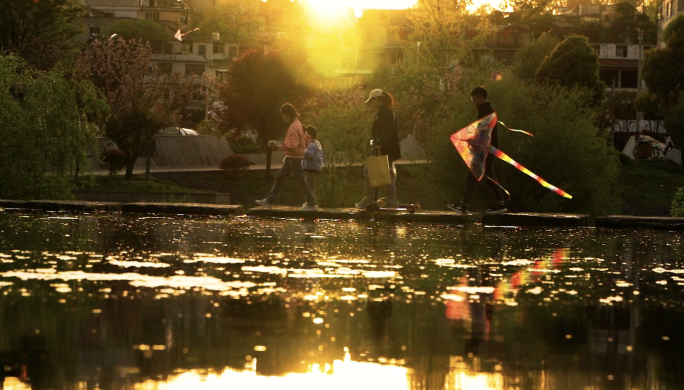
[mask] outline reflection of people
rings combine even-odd
[[[378,349],[381,349],[383,343],[387,341],[389,329],[389,323],[392,313],[392,302],[390,297],[386,299],[378,300],[369,299],[367,305],[367,311],[371,329],[371,335]]]
[[[279,110],[284,121],[290,125],[285,137],[285,141],[278,146],[274,140],[268,143],[271,148],[277,149],[285,152],[285,158],[283,166],[277,174],[272,190],[265,199],[255,201],[258,205],[270,208],[274,203],[284,179],[293,172],[296,181],[306,196],[307,202],[303,208],[305,210],[313,210],[317,209],[316,199],[307,185],[302,167],[302,162],[307,144],[307,136],[301,123],[299,115],[296,109],[292,104],[286,103]]]
[[[398,206],[396,190],[396,170],[394,166],[394,161],[398,160],[401,156],[399,141],[398,137],[396,117],[392,107],[394,101],[392,95],[387,92],[380,89],[375,89],[370,92],[369,98],[365,103],[378,110],[372,126],[372,140],[375,155],[387,155],[389,160],[392,183],[386,187],[386,207],[393,208]],[[371,185],[367,168],[364,171],[365,180],[364,197],[360,202],[356,203],[356,207],[363,209],[375,201],[375,189]]]
[[[490,189],[494,197],[495,203],[494,207],[486,211],[489,213],[502,213],[508,211],[505,207],[503,192],[499,185],[495,182],[496,178],[493,168],[494,156],[488,152],[485,162],[485,183]],[[456,203],[446,206],[452,210],[461,213],[467,213],[469,204],[475,194],[475,190],[479,180],[469,171],[466,180],[466,188],[461,199],[460,204]],[[488,96],[486,89],[477,86],[471,93],[471,100],[478,110],[478,119],[481,119],[495,112],[490,102],[487,100]],[[491,140],[490,145],[498,149],[498,130],[495,123],[491,133]]]

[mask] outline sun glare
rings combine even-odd
[[[407,9],[413,7],[419,0],[306,0],[307,4],[313,8],[317,13],[323,16],[332,17],[338,15],[348,9],[353,9],[356,17],[362,17],[364,9]]]
[[[363,11],[371,9],[408,9],[414,7],[418,2],[418,0],[305,0],[309,7],[319,16],[331,19],[342,14],[349,9],[353,9],[356,17],[359,18],[363,16]],[[497,9],[503,4],[503,0],[472,0],[472,4],[467,7],[469,11],[473,12],[484,6],[488,6],[492,9]]]

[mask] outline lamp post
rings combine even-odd
[[[639,29],[638,41],[639,43],[638,63],[637,86],[637,97],[641,90],[641,83],[642,83],[641,79],[642,57],[643,32]],[[636,113],[636,117],[635,130],[637,135],[639,134],[640,130],[641,117],[641,113],[635,108]]]

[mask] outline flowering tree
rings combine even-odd
[[[103,41],[96,40],[77,62],[81,77],[90,78],[103,94],[111,110],[111,116],[105,127],[105,135],[117,144],[127,157],[126,170],[126,178],[131,179],[134,165],[137,159],[153,139],[156,132],[175,123],[179,118],[179,114],[195,91],[194,78],[175,73],[167,75],[150,65],[151,51],[149,44],[138,40],[111,39]]]

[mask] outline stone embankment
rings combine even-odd
[[[560,227],[591,227],[615,229],[619,228],[630,229],[684,230],[684,218],[660,217],[610,216],[592,218],[588,215],[576,214],[526,213],[484,214],[470,214],[464,215],[451,212],[422,210],[412,214],[407,212],[370,212],[353,209],[322,209],[314,211],[305,211],[290,207],[277,207],[270,209],[260,207],[246,210],[240,205],[218,205],[179,203],[126,203],[70,201],[28,201],[0,200],[0,207],[8,210],[30,210],[60,212],[82,212],[86,213],[115,212],[135,214],[204,215],[238,216],[243,215],[257,217],[309,219],[371,220],[393,222],[438,223],[465,225],[478,223],[487,226],[537,226]]]

